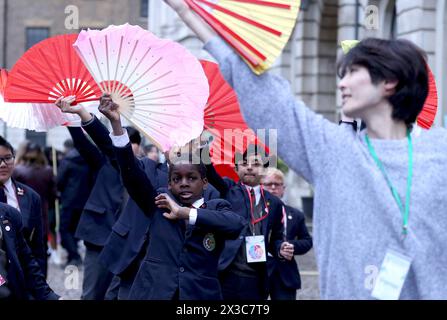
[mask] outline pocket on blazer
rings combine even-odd
[[[144,258],[144,261],[155,263],[160,263],[164,262],[159,258],[153,257],[148,257]]]
[[[125,225],[118,221],[112,226],[112,230],[119,235],[123,237],[127,236],[130,230],[130,227],[126,225]]]
[[[84,208],[84,210],[86,210],[97,213],[102,214],[104,214],[106,212],[106,208],[101,206],[99,206],[92,204],[87,203]]]

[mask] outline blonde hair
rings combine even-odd
[[[281,179],[284,183],[285,177],[283,173],[283,172],[278,169],[273,167],[268,167],[270,168],[266,168],[265,172],[264,170],[263,178],[265,178],[271,176],[276,176],[276,177]]]

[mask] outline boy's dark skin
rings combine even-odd
[[[185,163],[174,163],[171,174],[169,178],[169,183],[168,187],[171,192],[182,205],[189,206],[202,197],[203,191],[206,187],[208,182],[206,177],[202,178],[196,165]],[[170,211],[163,214],[165,217],[171,220],[182,219],[189,219],[190,208],[180,206],[170,197],[166,193],[162,193],[155,198],[155,204],[160,208],[166,209]]]

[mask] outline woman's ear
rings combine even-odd
[[[396,88],[398,84],[398,80],[385,80],[384,85],[385,90],[385,94],[386,96],[390,96],[394,94],[396,92]]]

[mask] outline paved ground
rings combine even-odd
[[[50,262],[49,264],[48,279],[48,283],[57,294],[61,295],[68,300],[75,300],[80,299],[82,291],[83,269],[72,266],[64,268],[65,267],[58,266]],[[297,292],[297,300],[312,300],[319,299],[318,278],[313,249],[306,254],[297,258],[302,281],[302,289]],[[64,262],[66,254],[62,250],[61,255]],[[83,250],[81,249],[81,255]]]

